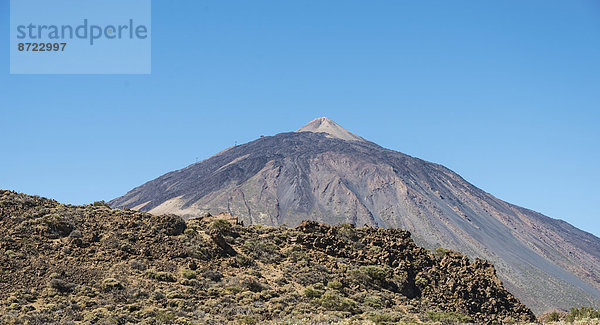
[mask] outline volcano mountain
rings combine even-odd
[[[230,212],[246,224],[297,226],[305,219],[330,224],[346,223],[385,228],[400,228],[410,231],[418,245],[431,249],[442,247],[458,251],[472,258],[483,258],[494,264],[505,287],[537,314],[556,308],[563,309],[581,305],[600,306],[600,239],[567,223],[503,201],[476,187],[446,167],[381,147],[346,130],[327,118],[318,118],[297,131],[262,137],[254,141],[229,148],[205,160],[154,179],[109,202],[112,207],[125,207],[154,214],[172,213],[188,218],[211,213]]]

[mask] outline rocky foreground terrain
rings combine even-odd
[[[210,216],[185,221],[174,215],[157,216],[129,210],[112,209],[100,202],[84,206],[64,205],[52,200],[0,190],[0,322],[17,324],[74,323],[124,324],[129,323],[156,324],[276,323],[370,323],[473,322],[487,324],[535,321],[533,313],[503,288],[492,265],[482,260],[471,261],[461,254],[441,249],[431,252],[416,246],[407,231],[395,229],[359,228],[350,225],[328,226],[307,220],[294,228],[238,225]]]

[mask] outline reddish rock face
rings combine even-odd
[[[419,245],[432,249],[439,246],[461,252],[473,259],[480,258],[493,262],[498,268],[498,274],[508,289],[538,313],[553,309],[567,310],[573,306],[590,305],[600,306],[600,239],[566,223],[502,201],[469,183],[448,168],[381,147],[347,131],[327,118],[319,118],[297,131],[264,137],[246,144],[232,147],[204,161],[167,174],[149,182],[110,202],[110,206],[135,208],[157,214],[173,213],[186,218],[228,212],[245,224],[282,225],[294,226],[307,219],[329,224],[347,223],[386,228],[392,227],[409,230]]]

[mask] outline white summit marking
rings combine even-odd
[[[321,117],[316,119],[294,132],[303,132],[324,133],[331,138],[336,138],[349,141],[359,141],[366,142],[366,140],[361,137],[356,135],[345,129],[330,119],[326,117]]]

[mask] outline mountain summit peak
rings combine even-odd
[[[297,132],[302,132],[325,133],[328,137],[335,138],[350,141],[366,141],[361,137],[356,135],[345,129],[336,123],[332,120],[326,117],[320,117],[313,120],[307,124],[296,131]]]

